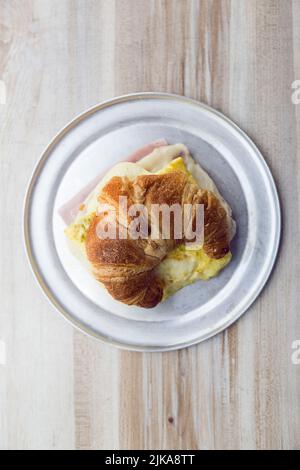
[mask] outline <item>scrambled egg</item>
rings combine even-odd
[[[180,245],[169,253],[156,269],[158,275],[161,279],[164,285],[164,300],[180,289],[198,280],[207,280],[218,275],[218,274],[230,261],[232,256],[230,252],[220,259],[213,259],[208,257],[205,253],[202,247],[197,248],[190,246]],[[83,216],[77,216],[75,222],[69,225],[65,231],[67,237],[77,245],[81,252],[85,252],[85,244],[86,234],[90,223],[94,216],[94,211]],[[181,171],[185,173],[190,181],[197,185],[197,183],[192,174],[188,171],[182,158],[180,157],[170,162],[168,165],[158,172],[158,174],[163,174],[175,171]],[[94,203],[91,207],[96,207]]]
[[[178,157],[170,162],[169,164],[159,171],[156,173],[160,174],[164,174],[169,173],[173,171],[179,171],[184,172],[190,182],[196,184],[197,186],[197,183],[195,179],[192,174],[188,171],[182,158],[183,157]]]
[[[195,250],[182,245],[181,245],[168,254],[166,258],[161,262],[157,269],[158,276],[163,280],[164,286],[164,300],[180,289],[198,280],[207,280],[218,275],[218,274],[230,261],[232,256],[230,252],[220,259],[213,259],[208,257],[205,253],[203,249]]]
[[[92,212],[87,215],[81,217],[73,223],[68,226],[65,230],[65,234],[70,240],[82,245],[84,244],[89,226],[96,212]]]

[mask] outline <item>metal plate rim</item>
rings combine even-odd
[[[206,104],[184,96],[170,93],[152,92],[139,92],[123,95],[103,101],[89,108],[69,121],[67,125],[60,129],[43,151],[32,172],[25,194],[23,209],[22,233],[24,246],[27,259],[32,273],[40,289],[48,301],[54,308],[61,315],[73,326],[80,331],[103,342],[117,347],[124,350],[128,350],[140,352],[161,352],[177,350],[195,345],[216,335],[227,328],[234,323],[246,312],[259,296],[266,284],[271,274],[275,264],[280,244],[282,221],[280,202],[278,192],[271,172],[259,149],[245,132],[229,118],[219,111],[211,107]],[[193,340],[170,346],[139,346],[115,340],[108,336],[103,335],[87,327],[71,316],[55,298],[49,290],[38,267],[32,252],[29,233],[29,220],[30,202],[33,189],[40,172],[40,169],[50,155],[52,150],[65,134],[88,116],[100,110],[120,103],[139,99],[169,99],[195,105],[204,109],[217,116],[235,129],[255,152],[264,168],[270,184],[272,191],[277,227],[273,255],[267,270],[259,288],[244,307],[234,316],[218,328]]]

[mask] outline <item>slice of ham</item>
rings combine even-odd
[[[98,175],[83,188],[74,196],[62,206],[59,208],[58,212],[62,218],[64,222],[68,225],[73,222],[79,210],[81,205],[103,177],[106,172]],[[154,150],[159,147],[169,145],[165,139],[159,139],[140,148],[125,158],[123,161],[131,162],[135,163],[149,154]]]

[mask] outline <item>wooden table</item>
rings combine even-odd
[[[293,342],[300,339],[299,197],[300,167],[300,105],[292,102],[292,83],[300,77],[300,0],[0,0],[0,61],[1,243],[1,278],[0,340],[6,345],[6,365],[0,365],[0,447],[6,449],[104,448],[121,449],[241,449],[300,448],[300,365],[292,364]],[[280,191],[284,224],[280,255],[271,279],[253,307],[231,328],[198,346],[177,352],[148,354],[124,352],[103,344],[75,330],[48,305],[35,283],[28,267],[21,238],[21,212],[25,188],[33,168],[43,149],[58,130],[79,113],[102,100],[125,93],[151,90],[179,93],[202,101],[222,111],[242,127],[256,142],[270,166]]]

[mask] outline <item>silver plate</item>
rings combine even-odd
[[[31,266],[40,286],[52,304],[74,325],[98,338],[128,349],[150,351],[179,349],[197,343],[214,335],[230,325],[250,306],[259,294],[270,275],[278,250],[281,222],[278,195],[270,172],[260,152],[248,137],[235,124],[218,112],[200,103],[181,96],[153,93],[142,93],[119,97],[100,104],[78,117],[59,133],[44,152],[33,173],[26,196],[24,211],[24,232],[26,249]],[[181,290],[169,300],[150,310],[129,307],[113,300],[81,266],[68,250],[64,234],[64,225],[56,210],[96,175],[107,169],[140,146],[163,137],[170,143],[185,143],[194,158],[199,161],[216,182],[220,191],[232,207],[238,230],[232,245],[233,259],[229,266],[216,278],[209,281],[200,281]]]

